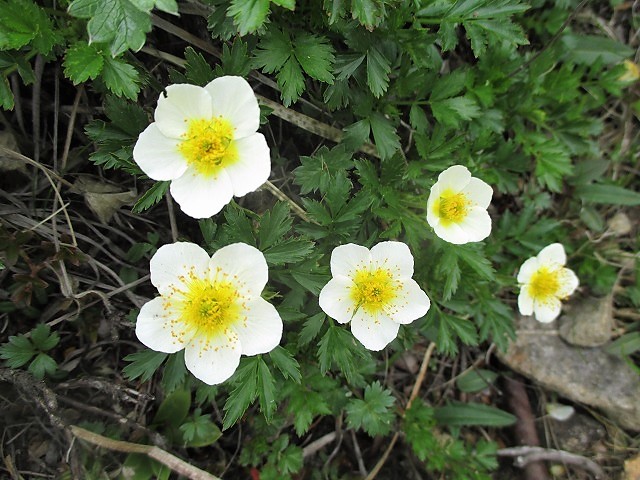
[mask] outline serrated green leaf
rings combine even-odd
[[[286,379],[290,379],[299,384],[301,380],[300,367],[297,361],[290,352],[282,347],[278,346],[269,353],[269,355],[274,364]]]
[[[55,332],[51,333],[50,325],[45,324],[40,324],[31,331],[31,340],[37,349],[43,352],[45,352],[55,347],[58,343],[60,339],[59,335]]]
[[[389,390],[383,388],[380,383],[377,381],[365,387],[364,400],[358,399],[354,399],[349,402],[345,410],[347,415],[346,418],[348,425],[352,428],[357,429],[361,428],[371,436],[384,435],[388,433],[391,429],[394,417],[394,413],[391,409],[395,401],[395,399]]]
[[[104,64],[104,60],[100,50],[96,45],[90,45],[84,42],[78,42],[68,49],[65,55],[64,66],[64,75],[71,80],[75,86],[90,79],[95,79],[101,72]]]
[[[155,183],[137,200],[132,209],[132,213],[141,213],[158,203],[165,195],[168,190],[170,185],[170,181],[161,181]]]
[[[214,73],[212,68],[201,54],[197,52],[191,47],[187,47],[185,50],[185,75],[189,83],[200,86],[204,86],[214,79]]]
[[[288,205],[284,202],[277,202],[274,206],[263,215],[260,220],[260,226],[258,238],[258,245],[261,250],[278,243],[291,228],[292,223],[292,219],[290,215]]]
[[[148,125],[148,117],[144,110],[138,105],[120,98],[109,95],[105,99],[104,107],[106,116],[111,120],[112,124],[130,136],[132,143],[137,140],[139,135]]]
[[[357,19],[360,23],[368,29],[371,30],[375,27],[379,26],[386,14],[383,0],[352,0],[351,5],[353,18]]]
[[[287,9],[292,11],[295,10],[295,0],[271,0],[271,3],[281,6]]]
[[[187,371],[184,358],[184,349],[172,355],[170,355],[165,365],[162,377],[162,384],[166,393],[172,392],[183,383],[187,375]]]
[[[287,107],[298,100],[299,96],[304,92],[305,86],[304,77],[300,66],[297,61],[292,57],[291,57],[276,76],[277,82],[282,91],[282,95],[283,104]]]
[[[626,45],[610,38],[604,36],[586,35],[571,33],[566,33],[561,40],[565,47],[568,60],[581,64],[591,65],[598,61],[608,64],[612,64],[620,62],[632,56],[634,51]]]
[[[57,368],[57,365],[54,359],[48,355],[44,353],[38,353],[28,367],[28,371],[36,378],[42,380],[46,374],[54,374]]]
[[[462,121],[469,120],[480,116],[481,111],[474,99],[463,96],[430,102],[432,112],[437,121],[447,126],[454,128],[458,127]]]
[[[367,51],[367,83],[373,95],[377,98],[381,97],[387,90],[389,85],[389,75],[391,71],[391,63],[378,46],[372,45]]]
[[[53,25],[49,17],[44,10],[29,0],[9,0],[0,2],[0,50],[18,49],[32,42],[35,49],[41,53],[47,54],[58,39],[58,35],[52,31]]]
[[[436,423],[433,417],[434,413],[432,408],[426,406],[422,400],[418,398],[413,403],[410,408],[406,410],[404,419],[402,425],[406,440],[420,460],[424,461],[435,451],[438,446],[438,442],[433,433]]]
[[[221,61],[221,66],[216,68],[216,72],[217,76],[230,75],[245,77],[248,75],[251,69],[251,62],[250,57],[248,54],[248,45],[239,38],[236,37],[230,49],[226,42],[223,46]]]
[[[226,401],[224,407],[225,415],[223,421],[223,430],[226,430],[235,424],[242,416],[250,404],[255,400],[258,395],[258,373],[259,357],[242,358],[240,365],[231,380],[235,386]]]
[[[267,365],[261,357],[259,357],[257,374],[258,378],[257,386],[260,409],[268,423],[270,422],[277,407],[276,400],[275,402],[276,391],[275,380]]]
[[[146,40],[146,35],[151,29],[151,21],[149,11],[142,11],[129,0],[103,0],[99,2],[92,16],[87,25],[87,29],[90,43],[108,43],[111,54],[114,58],[129,49],[137,51],[142,48]]]
[[[227,12],[227,16],[233,17],[236,26],[241,36],[254,32],[260,28],[264,23],[269,13],[269,0],[232,0]]]
[[[131,65],[122,60],[106,56],[104,59],[104,64],[101,77],[104,81],[108,89],[114,94],[119,97],[125,97],[132,100],[136,100],[140,87],[140,77],[138,71]]]
[[[158,352],[149,349],[127,355],[124,360],[130,363],[123,368],[123,372],[126,377],[131,380],[134,380],[138,378],[143,382],[148,381],[168,356],[166,353]]]
[[[371,129],[376,147],[382,160],[390,159],[400,147],[400,139],[393,124],[386,117],[381,114],[376,112],[369,119]]]
[[[334,60],[334,50],[327,38],[309,33],[303,33],[295,37],[295,56],[301,66],[307,75],[315,79],[331,84],[333,83],[334,77],[331,71]]]
[[[361,363],[365,360],[370,360],[370,356],[361,344],[357,343],[354,337],[343,328],[339,327],[331,326],[319,342],[318,357],[320,364],[320,370],[324,374],[329,370],[334,363],[339,367],[349,383],[358,383],[362,382],[362,374]]]
[[[295,238],[289,238],[264,250],[263,253],[268,263],[273,265],[277,265],[289,263],[295,263],[307,258],[314,248],[314,243],[309,241]]]
[[[160,10],[174,15],[178,15],[178,5],[176,0],[154,0],[155,7]]]
[[[302,329],[299,335],[298,341],[301,346],[303,346],[309,343],[316,338],[325,322],[326,317],[324,313],[319,313],[310,317],[305,321]]]
[[[516,421],[516,417],[509,413],[494,407],[484,404],[453,402],[446,406],[434,408],[434,417],[440,425],[455,426],[459,427],[464,426],[480,426],[501,427],[513,425]]]
[[[19,368],[26,364],[36,355],[37,351],[31,341],[23,335],[17,336],[10,336],[8,342],[0,346],[0,358],[1,358],[7,361],[7,365],[11,368]]]

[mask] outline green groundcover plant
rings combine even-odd
[[[261,479],[344,478],[348,471],[368,471],[356,461],[346,466],[333,461],[339,448],[323,450],[309,469],[310,440],[335,431],[358,431],[360,442],[405,443],[429,478],[486,479],[498,466],[495,440],[460,433],[463,428],[497,428],[511,425],[516,418],[496,406],[431,397],[420,391],[432,354],[455,360],[462,352],[494,345],[504,351],[515,337],[514,318],[519,312],[546,323],[557,319],[564,301],[579,288],[600,295],[610,293],[620,277],[610,249],[635,255],[637,238],[613,246],[606,241],[613,209],[640,205],[632,158],[638,153],[625,142],[602,143],[601,139],[611,127],[599,113],[624,104],[630,119],[640,116],[640,104],[632,92],[639,77],[633,49],[605,32],[586,12],[609,12],[621,7],[619,2],[487,0],[470,1],[296,0],[103,0],[44,1],[2,0],[0,4],[0,105],[9,116],[25,87],[42,83],[42,71],[55,71],[56,83],[99,109],[68,139],[78,142],[75,172],[91,172],[138,188],[132,218],[166,218],[166,208],[176,223],[148,233],[126,253],[128,262],[144,265],[151,278],[130,288],[145,301],[128,307],[129,328],[118,331],[138,348],[123,353],[122,382],[146,386],[158,399],[147,424],[170,448],[208,448],[228,438],[240,438],[231,471],[258,472]],[[15,272],[2,309],[23,319],[0,351],[8,366],[55,384],[74,374],[58,366],[54,348],[73,340],[34,320],[54,293],[39,271],[85,261],[76,249],[35,259],[31,237],[2,224],[3,270]],[[169,478],[170,468],[139,453],[129,455],[120,467],[124,478]],[[407,352],[418,352],[425,368],[407,378],[388,377],[389,367],[405,360]],[[496,373],[486,370],[458,388],[467,393],[479,392],[494,382]],[[640,287],[633,283],[622,288],[625,305],[640,306]],[[193,463],[217,475],[223,470],[215,460],[195,453]],[[84,463],[87,478],[102,478],[108,460]],[[83,427],[121,440],[129,436],[97,422]],[[624,337],[626,357],[638,351],[637,325]],[[63,177],[69,173],[41,156],[34,161]],[[621,25],[632,33],[640,26],[630,10]],[[119,273],[123,285],[138,279],[125,269]]]

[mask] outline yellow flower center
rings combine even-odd
[[[200,335],[211,337],[224,333],[230,326],[241,319],[242,307],[242,297],[232,283],[224,280],[211,281],[204,279],[194,279],[188,286],[188,290],[182,296],[179,306],[182,322],[192,328]]]
[[[440,217],[441,222],[445,224],[460,223],[467,215],[471,203],[467,197],[461,192],[455,193],[449,190],[447,190],[441,194],[440,198],[435,202],[434,207],[436,215]]]
[[[360,270],[355,273],[353,280],[354,283],[350,292],[352,300],[356,303],[356,310],[361,307],[369,314],[374,314],[379,312],[385,308],[388,304],[396,298],[398,290],[400,286],[389,271],[384,269],[378,269],[374,270]]]
[[[561,269],[551,270],[547,267],[540,267],[532,276],[529,283],[529,294],[533,299],[541,301],[557,296],[557,293],[560,287],[560,277]]]
[[[237,145],[234,141],[233,127],[230,122],[222,118],[218,117],[210,119],[193,119],[189,121],[187,130],[183,135],[183,141],[179,144],[178,148],[189,164],[194,166],[199,173],[206,176],[214,176],[226,167],[238,161]]]

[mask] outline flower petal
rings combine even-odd
[[[213,116],[221,116],[232,123],[235,129],[235,138],[238,139],[251,135],[259,129],[260,111],[256,96],[253,90],[249,84],[244,78],[236,76],[223,76],[215,79],[204,87],[212,99],[213,111]]]
[[[491,219],[486,209],[478,207],[472,207],[464,219],[459,225],[467,234],[467,242],[478,242],[483,240],[489,236],[491,231]]]
[[[566,254],[563,245],[559,243],[553,243],[542,249],[537,256],[538,259],[542,265],[551,265],[562,266],[566,264]]]
[[[256,248],[244,243],[235,243],[226,246],[215,252],[210,261],[210,267],[211,275],[214,276],[219,272],[227,276],[242,293],[243,295],[251,297],[259,297],[268,280],[268,268],[266,260],[262,252]]]
[[[239,336],[242,354],[247,355],[253,355],[266,353],[271,351],[278,345],[282,337],[283,327],[283,323],[279,314],[273,305],[262,298],[258,297],[247,303],[245,314],[246,318],[241,322],[234,324],[232,328]]]
[[[395,322],[402,324],[408,324],[425,315],[428,311],[430,307],[430,300],[426,294],[412,278],[404,281],[401,289],[391,305],[385,309],[385,313]]]
[[[493,193],[492,187],[478,178],[472,177],[467,185],[462,191],[469,200],[479,207],[487,209],[491,201]]]
[[[453,190],[455,192],[461,192],[469,183],[471,178],[471,173],[466,167],[459,165],[453,165],[438,175],[438,180],[439,188],[443,191],[449,189]]]
[[[464,244],[469,242],[469,236],[466,231],[457,224],[451,223],[445,226],[443,223],[439,223],[433,226],[435,232],[437,236],[446,241],[450,243],[457,244]]]
[[[166,87],[166,96],[161,93],[154,115],[156,123],[159,129],[165,136],[178,139],[186,132],[189,120],[194,118],[209,119],[213,116],[211,98],[208,92],[203,88],[195,85],[183,84],[177,84]]]
[[[386,269],[391,271],[395,278],[409,278],[413,275],[414,269],[414,259],[409,248],[405,243],[394,241],[385,241],[377,244],[370,250],[372,261],[372,266]]]
[[[270,150],[263,135],[259,133],[256,133],[247,137],[235,141],[238,153],[238,160],[230,166],[226,167],[226,171],[229,176],[233,187],[234,195],[240,197],[256,190],[267,181],[271,172],[271,167]]]
[[[193,218],[207,218],[219,212],[224,206],[230,202],[233,196],[233,188],[230,179],[224,170],[214,177],[202,175],[194,169],[189,168],[182,176],[171,182],[170,189],[172,195],[184,213]]]
[[[188,370],[197,378],[209,385],[215,385],[223,382],[233,375],[239,364],[241,352],[241,345],[237,334],[230,329],[222,334],[212,337],[195,337],[189,342],[185,348],[185,363]]]
[[[537,257],[531,257],[524,262],[521,266],[518,273],[517,278],[518,283],[523,285],[528,283],[533,275],[540,267],[540,263]]]
[[[534,300],[528,292],[528,288],[529,287],[525,286],[521,288],[518,298],[518,306],[520,314],[528,316],[533,314],[534,308]]]
[[[341,245],[333,249],[330,262],[332,275],[335,276],[340,275],[350,277],[358,270],[369,266],[371,262],[371,255],[368,248],[358,245],[350,243],[349,244]]]
[[[171,287],[183,285],[186,277],[195,278],[205,278],[207,274],[209,265],[210,258],[206,251],[197,245],[189,242],[177,242],[172,244],[167,244],[160,247],[153,256],[150,261],[151,282],[158,290],[162,295],[167,294],[171,291]]]
[[[147,176],[155,180],[172,180],[182,175],[187,170],[187,163],[185,159],[179,152],[177,148],[179,141],[165,136],[158,128],[156,123],[152,123],[141,133],[134,147],[133,154],[134,160]]]
[[[578,288],[579,284],[579,280],[575,273],[570,269],[566,268],[562,268],[558,275],[559,284],[559,288],[556,294],[561,298],[565,298],[571,295]]]
[[[366,314],[363,310],[359,310],[355,315],[351,323],[351,330],[353,334],[367,349],[375,351],[381,350],[397,337],[400,325],[383,314],[379,314],[376,318]]]
[[[141,343],[153,350],[166,353],[174,353],[183,349],[191,338],[192,334],[188,326],[181,322],[177,316],[173,316],[165,307],[166,300],[161,297],[156,297],[142,306],[136,322],[136,335]]]
[[[561,310],[561,303],[559,299],[552,297],[547,299],[543,302],[534,302],[534,311],[536,320],[543,323],[547,323],[551,322],[556,319],[559,315]]]
[[[352,284],[351,280],[344,277],[337,277],[330,280],[322,289],[319,296],[319,304],[322,310],[328,315],[340,323],[347,323],[352,319],[356,305],[350,295]]]

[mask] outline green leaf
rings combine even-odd
[[[281,241],[285,234],[287,234],[291,228],[292,223],[292,219],[290,215],[288,205],[284,202],[279,201],[261,217],[258,239],[259,248],[263,250]]]
[[[236,26],[241,36],[254,32],[260,28],[264,23],[269,12],[269,0],[232,0],[227,12],[227,16],[233,17]]]
[[[380,155],[381,159],[385,160],[391,158],[396,151],[400,148],[400,139],[393,124],[382,114],[375,112],[369,119],[371,129],[374,139],[376,147]]]
[[[481,111],[474,99],[462,96],[430,102],[432,112],[437,121],[448,127],[456,128],[460,125],[462,121],[467,121],[480,116]]]
[[[149,11],[143,11],[138,8],[129,0],[97,0],[97,6],[87,25],[90,43],[107,43],[113,58],[129,49],[137,51],[143,47],[146,40],[146,33],[150,31],[152,26]]]
[[[383,388],[379,382],[376,381],[366,387],[363,400],[357,398],[352,400],[347,404],[346,411],[347,416],[346,419],[350,428],[359,429],[361,428],[371,436],[382,435],[386,435],[391,429],[394,417],[394,413],[391,409],[395,401],[395,399],[390,391]]]
[[[456,250],[456,255],[484,279],[491,281],[495,280],[495,272],[490,262],[477,247],[471,246],[459,246]]]
[[[357,343],[354,337],[343,328],[331,325],[319,343],[318,353],[318,357],[322,374],[326,374],[334,363],[336,364],[345,376],[348,382],[353,384],[362,382],[362,363],[366,360],[370,360],[370,355],[361,344]]]
[[[140,377],[141,381],[145,382],[151,378],[156,371],[168,356],[166,353],[158,352],[149,349],[127,355],[124,360],[130,363],[123,368],[124,375],[130,380],[134,380]]]
[[[292,11],[296,10],[295,9],[295,0],[271,0],[271,4],[272,3]]]
[[[304,384],[299,388],[295,388],[289,396],[289,403],[287,408],[287,412],[294,417],[294,427],[298,436],[304,435],[308,430],[314,419],[317,415],[328,415],[332,413],[327,402],[321,393],[308,389]]]
[[[352,13],[353,17],[369,30],[373,30],[373,28],[379,26],[386,14],[383,0],[352,0],[351,4],[352,6]]]
[[[65,76],[71,80],[75,86],[90,79],[95,79],[101,72],[104,64],[104,60],[101,51],[96,45],[90,45],[84,42],[78,42],[66,51],[65,59],[63,64]]]
[[[119,59],[106,56],[101,77],[104,81],[108,89],[118,97],[125,97],[132,100],[136,100],[140,87],[140,77],[138,71],[131,65]]]
[[[257,386],[260,409],[264,415],[267,422],[270,422],[277,407],[275,399],[276,393],[275,380],[271,372],[260,355],[258,362],[257,378],[258,378]]]
[[[106,116],[111,120],[112,124],[130,136],[131,144],[136,142],[140,133],[147,127],[149,122],[146,112],[138,105],[120,98],[110,95],[106,97],[104,107]]]
[[[319,191],[324,194],[328,191],[329,187],[334,181],[336,177],[345,175],[345,171],[353,167],[351,156],[342,146],[337,146],[330,150],[325,146],[323,146],[311,157],[304,156],[300,157],[301,166],[297,167],[293,172],[295,176],[295,183],[301,186],[301,192],[303,195],[311,192]]]
[[[11,368],[19,368],[26,364],[36,355],[37,351],[29,339],[23,335],[16,336],[10,336],[8,342],[0,346],[0,358],[7,360],[7,365]]]
[[[310,317],[305,321],[302,329],[299,335],[298,341],[301,346],[303,346],[309,343],[316,338],[325,322],[325,314],[321,312]]]
[[[586,203],[590,203],[614,205],[636,206],[640,204],[640,193],[617,185],[601,184],[590,184],[586,185],[580,185],[576,187],[576,194]]]
[[[334,60],[334,50],[327,38],[309,33],[303,33],[295,37],[295,57],[307,75],[315,79],[331,84],[333,83],[334,77],[331,71]]]
[[[179,428],[182,423],[187,417],[191,404],[191,391],[184,389],[178,389],[167,395],[160,405],[152,423],[154,425],[159,425],[167,427]]]
[[[391,71],[391,63],[378,46],[372,45],[367,51],[367,83],[373,95],[377,98],[381,97],[387,90],[389,85],[389,74]]]
[[[495,382],[498,376],[498,374],[492,371],[484,369],[474,369],[465,373],[456,379],[456,385],[459,390],[466,393],[480,392]]]
[[[231,380],[235,386],[229,395],[224,406],[225,415],[223,421],[223,430],[227,430],[237,422],[242,416],[250,404],[255,400],[258,395],[258,371],[260,359],[256,356],[242,359],[239,367],[236,371]]]
[[[222,431],[211,421],[210,415],[203,415],[199,414],[199,409],[196,409],[192,419],[185,422],[179,428],[183,435],[185,446],[198,448],[214,444],[222,435]]]
[[[50,325],[45,324],[40,324],[31,331],[31,340],[37,349],[43,352],[45,352],[53,348],[58,344],[60,339],[58,334],[55,332],[51,333]]]
[[[606,351],[611,354],[621,356],[630,355],[640,350],[640,332],[631,332],[621,336],[606,347]]]
[[[230,49],[226,42],[223,46],[221,61],[221,66],[216,67],[215,71],[217,76],[229,75],[247,77],[251,69],[251,61],[248,52],[248,45],[239,38],[236,37]]]
[[[605,64],[614,64],[631,57],[635,51],[626,45],[610,38],[604,36],[584,35],[569,33],[563,36],[561,40],[566,49],[566,56],[568,60],[577,63],[591,65],[599,61]]]
[[[290,352],[282,347],[278,346],[269,353],[269,355],[274,364],[286,379],[290,379],[299,384],[301,380],[300,367],[297,361]]]
[[[184,350],[181,351],[169,356],[164,368],[162,379],[162,384],[166,393],[169,393],[173,391],[178,387],[182,385],[187,375],[187,371],[184,358]]]
[[[146,191],[136,202],[132,209],[132,213],[141,213],[158,203],[165,195],[168,190],[170,185],[170,181],[161,181],[153,184],[151,188]]]
[[[402,430],[404,431],[406,440],[412,448],[418,458],[423,462],[439,448],[438,442],[433,433],[436,425],[433,408],[426,406],[422,400],[418,398],[412,404],[410,408],[406,410],[404,419],[402,423]]]
[[[439,425],[445,425],[453,427],[470,426],[478,426],[501,427],[513,425],[516,421],[516,417],[509,413],[494,407],[484,404],[453,402],[446,406],[434,408],[434,416]]]
[[[44,378],[45,374],[52,374],[56,372],[57,365],[54,359],[48,355],[44,353],[38,353],[37,355],[28,367],[28,371],[33,374],[34,377],[41,380]]]
[[[7,110],[12,110],[14,106],[14,99],[13,94],[6,76],[0,76],[0,108]]]
[[[48,54],[55,43],[59,40],[59,36],[53,31],[53,24],[45,11],[30,0],[9,0],[0,2],[0,50],[18,49],[32,42],[34,47],[39,53]]]
[[[314,248],[314,243],[309,241],[295,238],[289,238],[264,250],[263,253],[268,263],[272,265],[279,265],[289,263],[295,263],[307,258]]]
[[[185,75],[188,82],[195,85],[204,86],[214,79],[214,74],[213,70],[203,56],[191,47],[187,47],[185,50]]]

